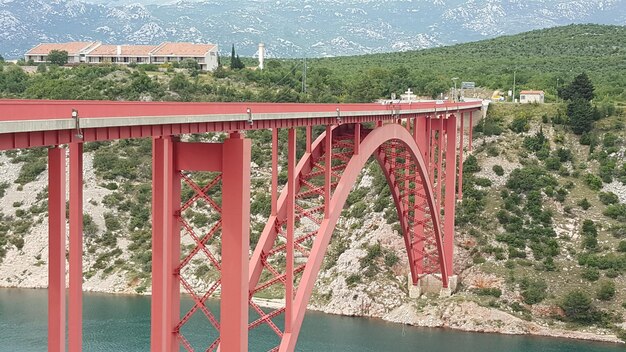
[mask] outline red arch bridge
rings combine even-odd
[[[49,277],[48,306],[48,351],[66,351],[66,328],[69,352],[82,351],[83,144],[87,142],[152,137],[152,266],[151,351],[199,350],[244,351],[255,344],[249,337],[248,331],[265,325],[276,334],[276,347],[271,351],[293,351],[316,278],[343,206],[360,172],[369,158],[374,157],[385,174],[397,211],[414,286],[426,275],[437,274],[446,289],[452,272],[455,202],[461,196],[463,129],[466,121],[482,108],[481,102],[456,103],[316,104],[200,103],[162,103],[4,100],[0,103],[0,150],[48,146]],[[272,129],[271,213],[255,249],[250,247],[250,200],[251,140],[246,138],[246,130]],[[214,337],[209,346],[192,346],[184,333],[184,326],[195,313],[206,318],[207,334]],[[216,272],[215,279],[200,293],[185,274],[193,258],[202,260]],[[287,182],[279,192],[278,171],[278,129],[288,129],[287,151]],[[214,214],[212,224],[200,230],[187,217],[185,211],[201,204]],[[230,135],[223,143],[182,142],[179,135],[224,131]],[[271,309],[257,305],[253,298],[267,290],[281,292],[285,298],[281,307]],[[66,183],[69,187],[69,290],[66,298]],[[306,149],[301,159],[296,160],[296,128],[305,129]],[[194,303],[190,311],[180,311],[181,291],[189,294]],[[212,312],[205,302],[219,292],[220,314]],[[193,176],[208,171],[211,178],[198,183]],[[193,191],[190,197],[181,197],[182,186]],[[181,234],[191,238],[190,244],[181,246]],[[209,250],[210,244],[217,242],[221,251]],[[66,145],[69,150],[69,169],[66,173]]]

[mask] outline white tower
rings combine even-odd
[[[259,65],[259,69],[263,70],[264,66],[265,47],[264,43],[259,43],[258,54]]]

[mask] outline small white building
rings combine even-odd
[[[186,59],[192,59],[198,62],[201,70],[206,71],[214,71],[218,66],[218,45],[208,44],[166,42],[159,45],[109,45],[98,42],[69,42],[67,43],[42,43],[29,50],[25,55],[25,61],[31,60],[36,64],[48,62],[47,56],[51,50],[66,51],[68,54],[68,64],[77,64],[81,63],[94,64],[108,63],[125,65],[130,64],[163,64],[171,62],[180,62]]]
[[[540,104],[544,103],[544,91],[528,90],[522,90],[520,93],[520,103],[540,103]]]

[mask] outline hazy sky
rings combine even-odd
[[[124,0],[84,0],[85,2],[117,5],[121,5],[133,3],[150,4],[164,4],[176,2],[178,0],[134,0],[130,1]]]

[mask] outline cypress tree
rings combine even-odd
[[[577,99],[570,101],[567,106],[567,113],[569,117],[571,127],[573,132],[578,135],[591,131],[593,129],[594,115],[594,110],[590,102],[586,100],[581,98],[577,98]]]
[[[559,91],[559,94],[563,99],[568,101],[567,110],[567,114],[569,118],[570,126],[575,134],[579,135],[593,130],[593,122],[598,119],[598,114],[590,102],[594,96],[594,87],[587,74],[583,72],[574,78],[572,82]]]
[[[245,68],[245,66],[239,57],[240,56],[236,54],[234,45],[233,43],[231,54],[231,62],[230,66],[232,70],[237,70]]]
[[[565,100],[569,100],[582,99],[589,101],[593,100],[594,94],[594,87],[592,83],[587,74],[583,72],[574,78],[574,79],[570,84],[559,91],[559,95]]]
[[[236,63],[235,48],[233,43],[231,53],[231,60],[230,65],[231,69],[235,69],[236,67]]]

